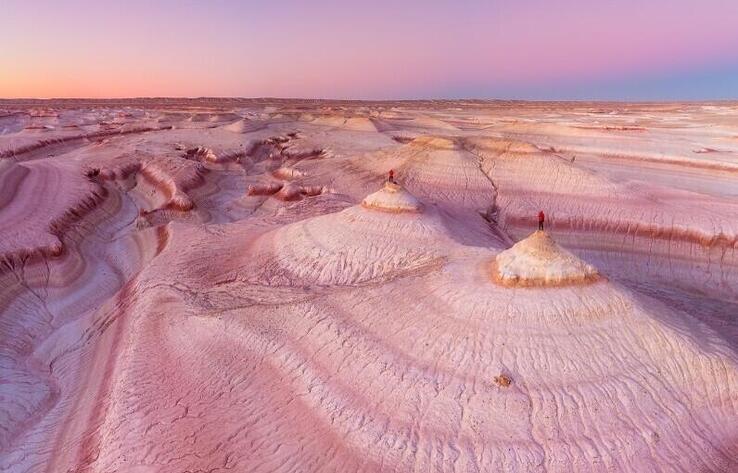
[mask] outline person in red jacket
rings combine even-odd
[[[543,211],[541,209],[538,214],[538,227],[540,231],[544,230],[544,225],[545,215]]]
[[[394,178],[394,170],[390,170],[388,176],[388,182],[393,183],[395,183]]]

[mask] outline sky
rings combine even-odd
[[[469,98],[651,100],[738,99],[738,0],[508,0],[342,1],[332,0],[210,1],[164,0],[92,1],[2,0],[0,7],[0,98],[185,96],[278,97],[358,99]]]

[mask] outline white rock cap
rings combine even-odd
[[[422,204],[413,196],[400,185],[392,182],[386,182],[383,188],[378,191],[367,196],[361,203],[364,207],[376,210],[391,212],[418,212],[422,211]]]
[[[591,282],[598,279],[599,275],[595,268],[562,248],[544,231],[539,230],[497,255],[493,267],[493,278],[497,283],[507,286],[554,286],[585,283]]]

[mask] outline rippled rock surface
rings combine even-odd
[[[738,111],[733,104],[592,104],[440,101],[395,103],[214,99],[142,99],[125,101],[0,101],[0,471],[15,472],[427,472],[730,472],[738,470]],[[533,232],[540,209],[547,213],[546,232]],[[384,181],[391,168],[395,183]]]

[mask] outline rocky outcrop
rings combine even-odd
[[[599,277],[597,270],[574,255],[560,247],[546,232],[539,230],[497,255],[492,266],[493,279],[498,283],[507,286],[559,286],[571,284],[582,284],[596,281]]]
[[[388,212],[418,212],[422,211],[423,206],[416,198],[398,184],[387,181],[382,189],[368,196],[362,201],[362,205],[367,208]]]
[[[422,206],[415,198],[397,184],[387,183],[382,190],[367,197],[361,205],[353,206],[336,213],[307,219],[284,227],[259,237],[251,246],[254,258],[245,275],[249,280],[267,282],[271,285],[350,285],[381,281],[418,271],[424,268],[436,267],[442,260],[443,245],[453,245],[440,218],[433,212],[422,212]]]

